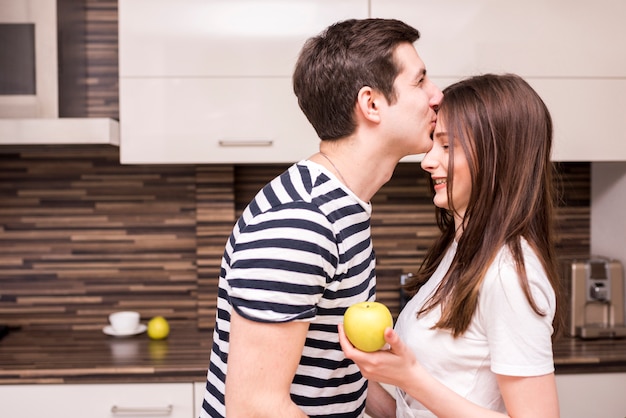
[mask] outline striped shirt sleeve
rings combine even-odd
[[[313,320],[317,313],[317,305],[337,264],[337,245],[329,220],[311,203],[299,201],[284,204],[256,216],[241,230],[232,254],[231,268],[226,279],[230,287],[230,302],[240,315],[248,319],[265,322],[284,322],[296,320]]]

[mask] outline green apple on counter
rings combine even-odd
[[[350,306],[346,311],[344,315],[344,330],[347,337],[352,344],[361,351],[372,352],[379,350],[385,345],[384,332],[387,327],[393,327],[393,318],[388,308],[383,304],[379,302],[360,302]]]

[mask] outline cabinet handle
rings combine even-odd
[[[111,408],[111,413],[118,416],[127,415],[157,415],[168,416],[172,414],[173,410],[173,405],[171,404],[164,407],[126,407],[114,405]]]
[[[235,140],[219,140],[219,146],[226,147],[268,147],[273,145],[273,140],[245,140],[241,141]]]

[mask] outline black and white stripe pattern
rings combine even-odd
[[[248,206],[235,226],[225,248],[219,283],[217,317],[203,409],[201,417],[224,417],[224,384],[227,365],[229,318],[233,308],[241,315],[251,320],[267,322],[308,321],[310,325],[302,357],[291,387],[291,398],[311,417],[359,417],[363,415],[367,386],[357,367],[345,358],[338,343],[337,326],[348,306],[359,301],[373,300],[375,296],[375,259],[370,236],[370,206],[356,197],[321,166],[308,161],[301,161],[265,186]]]

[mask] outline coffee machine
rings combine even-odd
[[[600,257],[596,257],[586,260],[573,260],[563,264],[563,276],[565,280],[568,311],[566,333],[570,336],[584,339],[613,338],[626,337],[626,323],[624,274],[622,265],[618,261]]]

